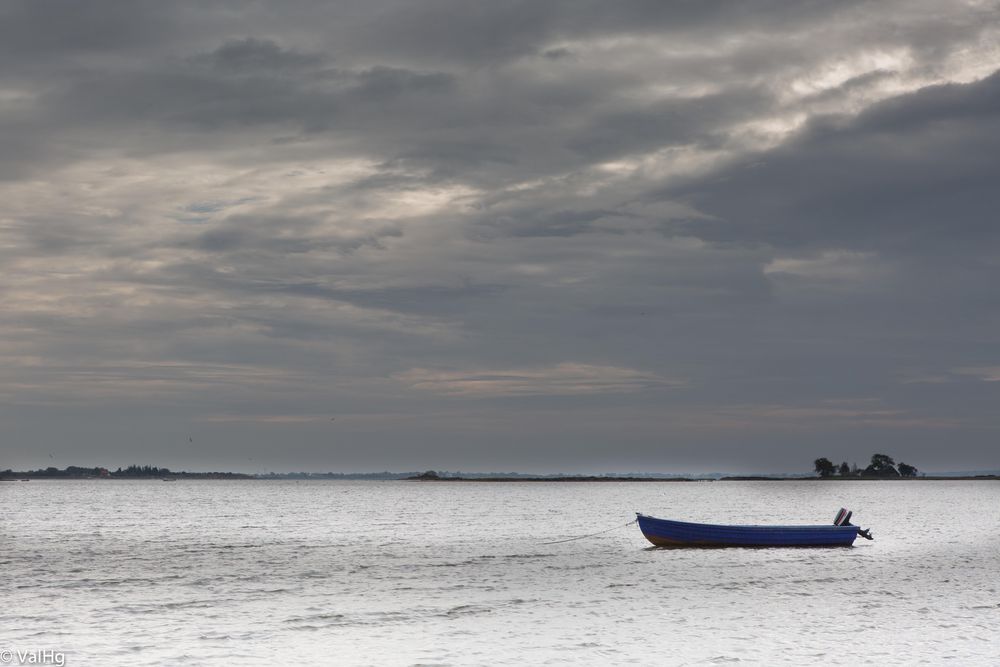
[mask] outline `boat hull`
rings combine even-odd
[[[646,539],[656,546],[667,547],[698,547],[702,548],[721,547],[844,547],[851,546],[858,534],[856,526],[813,525],[807,526],[780,526],[724,525],[693,523],[663,519],[637,514],[638,525]]]

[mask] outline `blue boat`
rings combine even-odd
[[[656,518],[637,513],[637,522],[642,533],[652,544],[662,547],[828,547],[851,546],[858,535],[871,539],[870,532],[849,523],[850,513],[842,509],[834,525],[723,525],[694,523]]]

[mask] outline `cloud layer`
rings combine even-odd
[[[67,463],[286,469],[452,468],[801,470],[819,455],[860,461],[878,449],[925,468],[996,467],[998,321],[997,192],[1000,121],[1000,9],[995,2],[689,3],[415,3],[382,1],[353,3],[4,3],[0,26],[0,414],[4,422],[3,456],[12,467],[41,465],[51,452]]]

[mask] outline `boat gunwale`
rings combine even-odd
[[[857,531],[857,526],[842,526],[822,524],[776,525],[744,524],[719,524],[690,522],[671,519],[664,519],[636,512],[637,521],[644,519],[677,525],[681,527],[704,528],[743,531],[749,530],[763,532],[797,530],[821,530],[825,532],[842,532]]]

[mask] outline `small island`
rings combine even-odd
[[[869,466],[861,470],[856,464],[851,466],[845,461],[838,466],[824,456],[814,461],[814,470],[821,479],[838,478],[842,479],[849,478],[885,479],[902,478],[916,478],[919,472],[917,468],[901,461],[897,464],[891,456],[880,453],[872,454]]]

